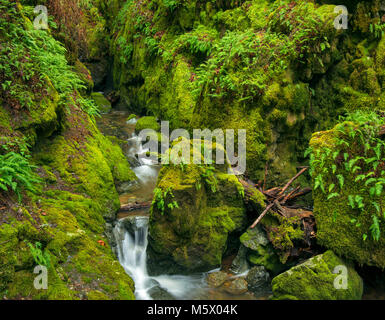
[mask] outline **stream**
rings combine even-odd
[[[116,254],[121,264],[134,281],[136,298],[140,300],[182,300],[186,299],[197,300],[211,300],[240,299],[245,300],[256,299],[250,292],[237,296],[229,294],[219,289],[210,288],[205,280],[208,273],[204,273],[189,275],[172,275],[150,276],[147,271],[146,255],[149,217],[149,208],[132,211],[128,213],[124,212],[119,213],[113,231],[114,236],[117,243]],[[151,160],[138,160],[137,155],[144,153],[148,150],[143,149],[141,142],[135,133],[136,119],[127,120],[129,113],[125,111],[118,111],[114,110],[107,114],[103,114],[98,121],[98,128],[107,136],[113,136],[128,142],[123,144],[122,148],[131,165],[138,179],[137,181],[125,186],[120,198],[121,205],[152,201],[153,193],[161,165],[151,163]],[[220,271],[216,269],[209,272]]]
[[[232,295],[220,288],[210,288],[206,281],[206,276],[210,272],[190,275],[172,275],[150,276],[147,271],[147,243],[149,216],[149,208],[145,209],[140,209],[130,212],[119,212],[115,224],[113,232],[117,245],[115,249],[115,253],[126,272],[131,276],[135,283],[135,296],[139,300],[243,300],[269,299],[269,295],[262,296],[257,298],[250,292],[240,295]],[[137,155],[146,152],[135,133],[136,119],[126,121],[129,115],[127,111],[114,110],[107,114],[103,114],[96,122],[102,133],[107,136],[113,136],[123,141],[122,148],[130,164],[138,179],[136,182],[126,185],[120,192],[120,201],[122,206],[132,203],[138,203],[151,202],[153,197],[153,191],[156,185],[160,165],[151,163],[151,161],[144,159],[139,162]],[[376,283],[372,285],[365,285],[364,299],[383,299],[385,295],[385,290]],[[232,260],[233,256],[226,258]],[[220,271],[216,269],[209,272]]]

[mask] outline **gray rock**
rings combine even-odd
[[[219,287],[227,280],[228,276],[225,272],[220,271],[218,272],[213,272],[208,274],[206,278],[206,280],[209,286],[213,288],[215,288]]]
[[[119,194],[124,194],[130,192],[128,191],[132,191],[137,184],[137,181],[130,181],[128,182],[123,182],[117,185],[116,188]]]
[[[229,271],[235,274],[240,274],[246,272],[249,268],[250,267],[248,262],[247,259],[247,249],[245,246],[241,245],[238,251],[238,253],[234,260],[233,261]]]
[[[240,238],[241,243],[247,248],[257,251],[260,245],[261,246],[267,246],[269,243],[269,241],[266,234],[259,225],[253,229],[248,229],[246,233],[243,234]]]
[[[247,281],[243,278],[236,278],[235,280],[229,281],[224,284],[224,290],[228,293],[234,295],[241,295],[247,292],[248,290],[248,285]]]
[[[265,295],[266,293],[271,292],[271,279],[269,274],[263,266],[256,266],[251,269],[246,277],[246,280],[248,284],[248,290],[258,297],[259,296]]]
[[[155,285],[148,291],[149,295],[155,300],[176,300],[176,298],[172,295],[169,292],[158,285]]]
[[[133,234],[141,228],[142,228],[147,225],[148,225],[149,218],[145,216],[127,216],[122,222],[124,228],[132,234]]]

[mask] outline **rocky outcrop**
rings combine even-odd
[[[171,164],[162,168],[160,172],[151,211],[149,235],[149,271],[153,273],[165,272],[170,273],[200,271],[207,271],[215,268],[220,265],[227,246],[227,240],[232,233],[241,231],[247,224],[246,212],[242,197],[242,187],[235,175],[228,173],[229,165],[227,164],[214,166],[193,164],[182,166]],[[192,154],[201,152],[192,148]],[[214,143],[213,149],[213,155],[217,147]]]
[[[8,66],[11,71],[10,64],[17,63],[16,74],[0,72],[2,81],[11,76],[9,92],[0,87],[0,113],[1,155],[13,152],[23,159],[23,166],[38,175],[28,188],[27,169],[16,177],[19,189],[19,199],[13,190],[17,190],[15,184],[7,190],[1,190],[0,198],[0,297],[7,299],[106,299],[134,299],[134,284],[114,256],[104,232],[106,220],[114,220],[120,205],[115,186],[119,182],[133,180],[134,175],[119,146],[101,134],[97,128],[93,116],[94,106],[87,97],[80,94],[91,86],[85,85],[66,60],[65,50],[49,31],[35,31],[28,17],[33,8],[22,6],[14,1],[1,1],[0,15],[8,19],[0,21],[0,41],[17,49],[19,55],[12,51],[13,60],[8,59],[2,46],[0,56],[2,66]],[[48,270],[48,290],[39,290],[34,287],[34,269],[36,265],[44,265]],[[28,70],[28,74],[18,74],[19,70]],[[9,34],[18,34],[23,36],[15,37]],[[22,96],[30,97],[24,101]]]
[[[351,264],[335,255],[332,251],[328,251],[323,254],[314,257],[296,266],[274,278],[272,282],[273,299],[286,300],[360,300],[363,292],[363,283],[361,278],[354,269]]]
[[[338,254],[359,263],[381,268],[385,268],[385,232],[385,223],[382,216],[381,210],[385,205],[383,195],[384,164],[383,157],[383,138],[378,135],[381,126],[385,124],[383,117],[375,114],[367,115],[357,113],[350,120],[339,124],[331,130],[315,133],[310,143],[311,149],[311,160],[313,183],[314,211],[317,227],[317,242]]]

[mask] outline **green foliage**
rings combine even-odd
[[[385,24],[381,23],[372,23],[369,25],[369,29],[370,33],[374,35],[375,38],[382,38],[384,34],[385,28]]]
[[[334,198],[343,196],[344,187],[347,180],[353,181],[359,186],[360,194],[348,194],[346,198],[346,203],[350,206],[353,211],[358,213],[358,218],[354,218],[350,221],[358,228],[362,227],[359,216],[373,213],[372,218],[373,223],[370,227],[370,231],[373,239],[378,241],[380,237],[380,219],[385,219],[384,213],[380,203],[385,184],[385,164],[384,160],[385,142],[379,137],[378,133],[381,126],[385,123],[383,115],[368,111],[357,111],[340,119],[345,121],[336,126],[337,135],[335,138],[339,150],[332,150],[326,147],[315,151],[309,148],[304,156],[310,155],[310,173],[314,180],[314,190],[320,188],[323,193],[327,195],[328,202]],[[333,182],[328,186],[325,185],[326,178],[331,176]],[[364,230],[362,239],[367,240],[367,234]]]
[[[40,178],[34,173],[33,169],[37,167],[31,165],[28,160],[30,156],[26,154],[24,150],[20,154],[13,151],[7,153],[3,155],[0,154],[0,189],[5,192],[14,191],[18,197],[19,203],[22,199],[22,191],[27,190],[33,192],[37,192],[37,187],[41,182]],[[7,149],[7,146],[3,146],[4,149]]]
[[[174,43],[173,47],[178,51],[184,51],[194,56],[201,55],[205,57],[209,56],[211,54],[213,47],[213,43],[217,35],[216,33],[211,30],[207,30],[205,26],[199,25],[193,32],[185,33],[179,37]]]
[[[121,63],[126,64],[131,58],[133,50],[133,46],[132,44],[127,42],[126,38],[122,36],[120,36],[117,41],[117,44],[119,48],[119,50],[116,50],[119,52],[120,56],[119,58]]]
[[[216,193],[218,188],[218,183],[217,179],[215,175],[215,167],[207,165],[199,165],[199,166],[201,170],[201,176],[207,186],[211,191],[211,192]],[[200,186],[199,184],[199,188],[200,190]]]
[[[166,206],[166,200],[167,196],[170,196],[171,198],[175,198],[174,197],[171,187],[169,187],[164,191],[160,188],[155,188],[154,191],[154,196],[153,200],[152,205],[156,205],[162,216],[165,214]],[[177,201],[172,201],[167,204],[167,207],[171,210],[176,209],[174,208],[179,208]]]
[[[34,260],[37,265],[46,266],[48,269],[50,266],[50,255],[48,251],[47,250],[43,250],[42,245],[40,242],[36,242],[35,245],[35,246],[32,244],[28,242],[27,245],[29,246],[31,254],[32,255]]]
[[[180,4],[178,0],[163,0],[163,2],[164,6],[168,8],[171,12],[175,10]]]
[[[4,0],[0,5],[0,38],[4,39],[5,45],[0,47],[0,74],[2,94],[9,106],[13,107],[13,109],[30,108],[38,103],[47,94],[46,83],[50,82],[60,95],[61,103],[65,104],[69,101],[69,97],[79,90],[87,88],[83,82],[68,63],[66,57],[66,50],[61,43],[53,38],[49,31],[43,30],[36,30],[33,28],[25,26],[25,22],[17,11],[14,2]],[[90,106],[90,103],[84,103],[80,107],[84,106],[86,112],[90,111],[90,115],[95,115],[95,109]]]
[[[329,40],[322,32],[323,23],[322,17],[317,14],[313,4],[306,1],[302,1],[298,3],[289,3],[278,6],[278,2],[271,6],[268,27],[264,30],[227,31],[221,39],[206,47],[191,36],[184,39],[192,50],[210,50],[211,56],[198,67],[196,74],[196,79],[193,83],[193,93],[197,98],[204,92],[208,95],[214,97],[232,96],[237,98],[241,101],[255,99],[263,95],[267,87],[274,79],[278,79],[291,65],[304,64],[310,65],[316,62],[322,66],[321,53],[330,48]]]
[[[94,101],[94,100],[86,98],[81,97],[77,99],[77,102],[82,109],[89,115],[91,116],[91,118],[95,117],[99,117],[101,116],[99,108]]]

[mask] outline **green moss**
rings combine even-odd
[[[134,114],[131,114],[127,119],[127,121],[129,121],[133,119],[136,119],[138,117]]]
[[[74,69],[74,70],[80,78],[84,83],[86,87],[86,91],[89,92],[93,91],[94,83],[90,72],[84,64],[78,60],[75,62]]]
[[[261,227],[257,226],[256,228],[252,229],[248,229],[240,238],[241,244],[248,249],[247,253],[247,257],[249,261],[254,265],[260,266],[264,266],[268,271],[275,275],[281,272],[285,269],[285,266],[280,262],[279,257],[276,253],[273,248]]]
[[[368,194],[363,194],[365,206],[365,210],[361,213],[352,209],[348,202],[348,196],[362,194],[362,189],[368,193],[368,189],[363,183],[355,182],[356,174],[346,171],[340,168],[334,175],[325,175],[323,178],[326,188],[333,183],[338,186],[338,181],[333,180],[338,173],[344,175],[344,187],[340,190],[336,190],[340,196],[327,200],[328,195],[319,189],[313,192],[314,202],[314,213],[317,225],[317,242],[322,245],[331,249],[339,255],[344,256],[361,264],[374,265],[383,268],[385,265],[385,257],[383,249],[385,239],[383,238],[384,223],[380,221],[381,236],[378,242],[369,237],[364,242],[363,237],[364,233],[368,234],[368,231],[373,222],[371,216],[376,214],[375,208],[370,206],[371,200]],[[315,133],[310,143],[314,150],[323,150],[326,148],[333,150],[339,150],[340,146],[337,146],[339,133],[342,127],[348,125],[348,123],[343,123],[328,131]],[[330,168],[334,162],[331,154],[325,158],[325,167]],[[350,155],[354,158],[360,151],[356,144],[354,148],[350,148]],[[360,224],[357,228],[351,219],[358,219]],[[382,198],[377,200],[381,206],[384,206]],[[318,175],[317,171],[314,177]]]
[[[107,100],[102,93],[97,92],[93,92],[90,97],[94,100],[100,111],[100,112],[104,113],[108,113],[111,109],[112,107],[110,101]]]
[[[155,131],[159,131],[160,130],[160,126],[157,121],[155,117],[150,116],[146,116],[139,119],[138,120],[135,129],[138,133],[139,132],[146,129],[150,129]]]
[[[363,291],[363,281],[353,268],[351,264],[339,258],[332,251],[328,251],[323,254],[314,257],[299,265],[294,267],[274,278],[272,282],[273,295],[273,299],[284,300],[357,300],[361,299]],[[347,268],[347,289],[338,289],[334,287],[334,282],[338,274],[333,272],[337,266],[342,266]]]
[[[48,47],[53,45],[56,51],[49,55],[39,56],[39,60],[27,65],[22,60],[19,69],[24,70],[32,68],[38,78],[41,76],[38,93],[35,87],[27,86],[29,74],[22,73],[20,80],[26,88],[25,95],[34,98],[28,108],[17,108],[1,103],[0,112],[0,132],[5,142],[19,142],[26,139],[33,148],[31,162],[39,167],[37,171],[45,183],[39,191],[25,193],[25,201],[20,204],[13,201],[12,194],[2,195],[0,230],[0,296],[9,299],[48,299],[53,300],[86,299],[134,299],[134,285],[132,280],[126,273],[113,254],[105,234],[105,219],[114,219],[120,204],[115,184],[136,179],[127,161],[117,143],[101,134],[88,114],[82,111],[78,101],[82,95],[75,89],[80,87],[64,56],[65,50],[57,47],[50,32],[41,34]],[[48,290],[38,290],[34,288],[33,283],[36,276],[33,272],[36,264],[29,245],[35,246],[39,242],[45,254],[50,257],[50,265],[48,271]],[[86,90],[90,90],[92,86],[89,71],[76,59],[74,69],[86,82]],[[32,43],[34,34],[27,35],[23,33],[23,37],[14,37],[15,44],[22,39]],[[21,15],[22,6],[18,4],[10,19]],[[19,27],[19,32],[23,27],[18,19],[6,25]],[[21,20],[25,22],[29,31],[33,30],[31,22],[22,15]],[[60,78],[58,74],[59,67],[67,73]],[[30,55],[42,54],[31,49]],[[43,67],[47,69],[41,74]],[[73,57],[73,52],[67,54]]]
[[[149,244],[150,258],[156,253],[156,261],[150,261],[150,267],[158,261],[162,261],[163,266],[159,266],[155,272],[160,272],[160,267],[171,273],[201,271],[207,271],[221,264],[222,257],[227,247],[227,242],[229,235],[244,228],[247,222],[245,210],[242,197],[239,191],[242,187],[235,176],[223,172],[228,168],[228,163],[214,171],[217,183],[217,188],[214,193],[202,176],[206,167],[193,164],[184,166],[184,168],[171,164],[162,168],[158,178],[157,187],[164,191],[171,190],[173,197],[169,194],[165,199],[165,211],[161,214],[155,199],[151,209],[150,222],[150,233]],[[168,206],[171,201],[176,201],[179,207],[171,210]],[[197,151],[195,150],[191,150],[192,154]]]

